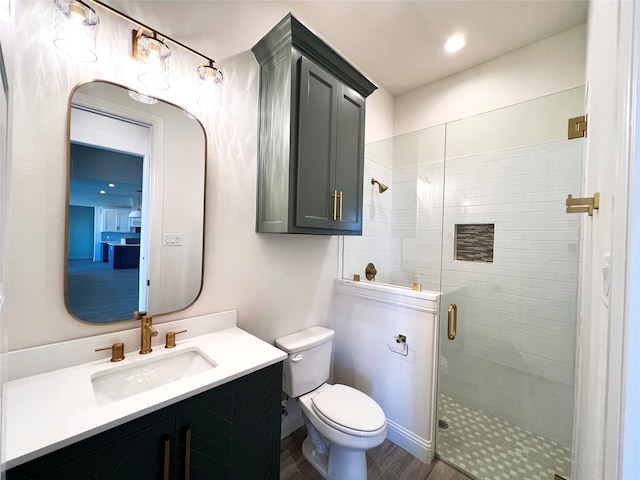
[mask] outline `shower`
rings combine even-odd
[[[384,193],[389,187],[388,186],[383,184],[376,180],[377,179],[372,178],[371,180],[371,184],[373,185],[377,183],[378,185],[378,189],[380,194]]]
[[[384,203],[365,197],[363,236],[344,238],[343,278],[348,279],[362,270],[363,258],[377,265],[376,285],[396,286],[403,295],[417,282],[422,290],[440,296],[436,409],[430,413],[435,432],[435,454],[480,480],[518,478],[533,480],[571,476],[575,357],[580,236],[580,219],[566,213],[566,194],[581,189],[584,141],[567,138],[562,125],[555,134],[513,136],[510,126],[524,119],[533,124],[545,124],[558,104],[579,112],[584,104],[584,86],[369,144],[365,150],[365,169],[373,187],[377,182],[380,193],[388,189],[372,177],[383,178],[395,191]]]

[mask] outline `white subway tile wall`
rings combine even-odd
[[[447,160],[446,174],[442,272],[443,307],[456,302],[458,313],[458,334],[454,342],[446,339],[446,308],[441,314],[441,355],[447,358],[447,373],[442,372],[441,392],[455,397],[470,406],[500,417],[567,446],[571,445],[579,256],[580,216],[565,214],[564,200],[569,193],[581,194],[582,140],[566,140]],[[455,223],[484,223],[495,223],[494,263],[481,264],[454,260]]]
[[[360,275],[361,281],[367,281],[365,277],[365,269],[368,263],[372,263],[377,267],[378,271],[375,281],[383,283],[392,283],[389,269],[392,248],[390,234],[390,227],[392,219],[392,173],[391,168],[365,158],[363,188],[363,233],[361,237],[345,237],[343,257],[343,278],[352,279],[354,274]],[[377,185],[370,184],[373,177],[384,185],[390,186],[389,190],[380,194]]]

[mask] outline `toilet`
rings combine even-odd
[[[341,480],[367,480],[366,451],[381,444],[386,437],[386,418],[382,409],[371,397],[347,385],[325,383],[329,377],[331,354],[334,331],[317,326],[279,338],[275,342],[276,346],[289,355],[284,362],[283,389],[290,397],[297,399],[307,428],[307,436],[302,445],[302,454],[323,478]]]

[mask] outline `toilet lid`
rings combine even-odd
[[[382,409],[372,398],[357,390],[348,386],[337,384],[313,396],[312,401],[314,410],[336,428],[343,427],[348,430],[363,432],[375,432],[385,426],[386,418]]]

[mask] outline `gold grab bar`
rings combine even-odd
[[[449,340],[454,340],[456,336],[457,330],[457,305],[453,303],[449,305],[448,312],[447,336]]]

